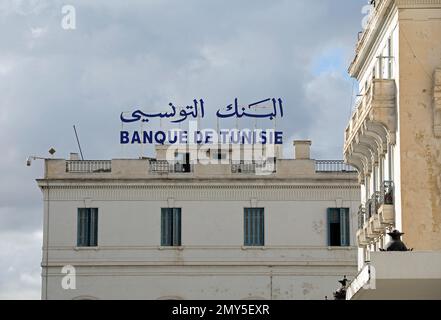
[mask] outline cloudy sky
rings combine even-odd
[[[38,299],[40,295],[40,267],[42,239],[42,198],[34,180],[43,174],[42,162],[34,162],[32,167],[25,167],[25,160],[30,154],[46,156],[49,147],[55,147],[58,157],[63,158],[78,150],[71,125],[77,124],[86,159],[107,159],[139,154],[140,148],[122,150],[118,140],[120,113],[141,105],[146,110],[161,110],[170,103],[189,104],[195,98],[204,98],[208,112],[213,113],[236,98],[250,103],[271,97],[283,98],[286,116],[277,126],[285,132],[286,157],[292,157],[291,142],[294,138],[313,139],[313,156],[322,159],[342,159],[343,131],[349,117],[353,81],[345,74],[354,50],[357,33],[361,30],[362,8],[366,0],[128,0],[0,0],[0,147],[3,151],[0,160],[0,299]],[[63,5],[72,4],[76,10],[76,30],[64,30],[61,26]],[[201,124],[206,127],[215,127],[210,118]]]

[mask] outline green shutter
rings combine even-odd
[[[182,237],[181,232],[182,227],[181,216],[181,208],[161,208],[161,246],[181,246],[182,242],[181,237]]]
[[[89,242],[89,246],[97,246],[98,244],[98,208],[94,208],[89,210],[90,220],[90,228],[89,226],[90,233]]]
[[[350,246],[350,228],[349,213],[349,209],[347,208],[341,208],[340,211],[340,230],[341,242],[341,246]]]
[[[161,211],[161,246],[167,246],[169,245],[168,240],[168,209],[164,208],[162,208]]]
[[[264,208],[244,208],[244,246],[264,246],[265,242],[265,238],[264,233],[265,230],[264,225]]]
[[[181,209],[176,208],[174,209],[173,210],[173,239],[172,245],[175,246],[181,246]]]
[[[78,208],[77,219],[77,246],[82,247],[98,246],[98,208]]]
[[[328,246],[331,246],[331,222],[332,210],[333,209],[329,208],[327,210],[327,239]]]
[[[77,217],[77,246],[79,247],[83,246],[85,242],[84,237],[85,236],[83,228],[84,228],[84,209],[80,208],[78,208]]]

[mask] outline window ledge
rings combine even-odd
[[[257,250],[263,250],[261,251],[268,249],[264,246],[242,246],[242,250],[245,251],[252,250],[256,251]]]
[[[79,247],[77,246],[73,248],[75,249],[73,250],[78,251],[98,251],[100,248],[98,246],[92,247]]]
[[[163,251],[182,251],[186,248],[183,246],[160,246],[159,245],[158,250]]]
[[[352,246],[328,246],[328,250],[352,250],[356,247]]]

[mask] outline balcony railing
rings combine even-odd
[[[366,216],[366,209],[364,205],[360,205],[358,212],[358,227],[359,229],[363,229],[363,227],[366,221],[367,221]]]
[[[277,171],[276,167],[277,163],[275,159],[274,160],[262,161],[258,162],[242,163],[231,163],[231,173],[234,174],[256,174],[260,175],[261,174],[268,175],[275,174]]]
[[[255,174],[258,165],[255,163],[239,163],[235,164],[232,164],[231,167],[231,172],[234,174]]]
[[[111,167],[112,162],[109,160],[96,160],[98,161],[90,160],[71,160],[66,162],[66,172],[75,173],[108,173],[112,171],[112,165]]]
[[[379,205],[380,192],[376,192],[372,195],[371,199],[368,200],[366,204],[366,213],[368,216],[368,218],[370,218],[375,215],[376,215],[378,211]]]
[[[388,129],[396,129],[388,123],[396,121],[394,119],[390,119],[389,114],[383,112],[382,108],[394,109],[395,107],[396,87],[392,72],[393,61],[394,57],[379,57],[377,58],[385,64],[385,69],[380,72],[385,72],[388,74],[382,74],[380,78],[373,79],[364,90],[364,92],[357,97],[351,118],[345,132],[345,140],[347,144],[354,135],[361,124],[367,117],[372,108],[382,110],[382,112],[377,112],[374,116],[376,122],[385,123],[387,124]]]
[[[176,162],[164,161],[150,161],[150,172],[153,173],[189,173],[193,172],[193,165],[191,164],[180,163]]]
[[[381,189],[380,193],[380,197],[379,202],[380,200],[380,205],[394,205],[394,185],[393,181],[385,181],[382,186]]]
[[[356,169],[340,160],[317,160],[316,163],[316,172],[356,172]]]

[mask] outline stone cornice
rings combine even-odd
[[[383,0],[377,5],[376,12],[368,27],[364,32],[356,47],[356,54],[348,70],[351,76],[358,78],[360,73],[363,68],[364,64],[376,43],[378,41],[386,23],[389,18],[391,13],[395,10],[406,9],[441,9],[441,0]]]
[[[71,185],[64,185],[56,186],[52,185],[43,187],[44,201],[158,201],[165,202],[171,199],[178,201],[250,201],[255,198],[257,201],[296,201],[300,200],[327,201],[334,201],[337,199],[344,199],[347,201],[358,200],[360,191],[359,186],[355,184],[349,185],[336,185],[322,186],[300,185],[258,185],[238,186],[216,185],[180,186],[166,185]]]
[[[441,8],[441,0],[395,0],[396,4],[396,5],[399,9],[412,8]]]
[[[392,9],[392,6],[395,2],[395,0],[382,0],[374,10],[376,11],[359,41],[358,42],[356,48],[356,54],[348,70],[349,74],[353,77],[358,78],[360,72],[364,65],[364,64],[374,45],[375,41],[378,41],[379,35],[382,30],[389,13]]]
[[[74,190],[79,189],[107,189],[105,190],[113,189],[118,190],[137,189],[158,190],[156,189],[185,190],[195,190],[202,189],[206,190],[211,189],[234,189],[232,190],[251,189],[359,189],[357,182],[357,180],[350,184],[328,185],[250,185],[252,184],[246,185],[168,185],[164,184],[153,185],[149,184],[144,185],[138,184],[139,185],[131,184],[108,184],[104,185],[100,184],[85,184],[79,185],[80,184],[71,185],[61,184],[39,185],[43,190],[52,189]]]

